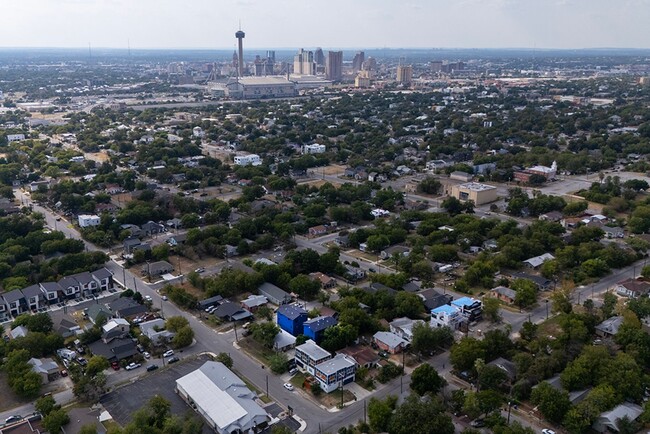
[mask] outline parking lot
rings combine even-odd
[[[182,415],[191,410],[187,405],[175,392],[175,381],[179,378],[198,368],[206,361],[210,360],[209,356],[203,355],[196,358],[184,360],[172,365],[168,365],[150,374],[141,368],[140,376],[132,379],[132,383],[102,396],[100,402],[111,415],[113,419],[123,426],[129,423],[133,413],[141,408],[155,395],[159,395],[171,402],[171,413],[177,415]],[[266,407],[267,412],[276,418],[283,410],[280,406],[274,403]],[[299,427],[299,423],[292,419],[285,419],[281,423],[295,430]],[[205,434],[212,431],[204,427]]]
[[[142,369],[139,377],[132,379],[133,383],[111,392],[103,396],[100,401],[111,415],[113,419],[123,426],[129,422],[133,413],[144,406],[152,396],[159,395],[170,401],[172,414],[184,414],[191,410],[184,401],[177,396],[174,390],[176,380],[201,366],[205,361],[209,360],[209,356],[201,356],[190,360],[183,360],[175,364],[166,366],[156,371],[149,373]]]

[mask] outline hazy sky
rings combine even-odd
[[[84,47],[91,43],[93,47],[126,48],[128,38],[132,48],[234,48],[239,19],[246,34],[245,47],[256,48],[322,47],[327,48],[419,47],[472,48],[526,47],[549,48],[575,48],[608,47],[650,48],[650,0],[319,0],[0,0],[0,47]]]

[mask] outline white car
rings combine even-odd
[[[145,300],[150,302],[152,301],[152,297],[148,295],[144,296],[144,298]]]
[[[145,359],[149,359],[151,356],[149,352],[144,352],[142,353]]]
[[[124,368],[127,370],[132,370],[141,367],[141,364],[139,363],[131,363]]]
[[[285,389],[290,390],[288,391],[292,391],[294,390],[294,386],[292,384],[288,383],[284,383],[283,385]]]
[[[542,434],[556,434],[555,431],[551,430],[552,429],[548,429],[544,428],[546,429],[542,429]]]
[[[164,353],[163,352],[163,357],[166,358],[171,356],[174,355],[174,351],[173,350],[169,350]]]

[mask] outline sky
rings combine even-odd
[[[650,0],[291,0],[0,0],[0,10],[3,17],[0,27],[0,47],[87,47],[89,43],[94,47],[130,48],[198,48],[229,49],[235,47],[234,33],[240,25],[245,34],[244,48],[293,48],[297,47],[354,48],[650,48]]]

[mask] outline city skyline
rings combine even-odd
[[[530,0],[460,0],[452,2],[443,0],[412,0],[402,3],[389,0],[359,0],[352,2],[334,0],[316,10],[309,3],[296,0],[276,0],[262,2],[258,0],[191,0],[180,5],[174,0],[141,0],[136,3],[123,0],[6,0],[3,9],[5,16],[25,18],[7,20],[0,30],[0,47],[52,47],[75,48],[87,46],[113,48],[144,48],[195,49],[200,48],[235,49],[237,44],[233,34],[240,26],[246,33],[246,49],[312,47],[327,49],[380,48],[545,48],[558,49],[603,48],[650,48],[650,0],[623,0],[615,3],[604,0],[552,0],[545,2]]]

